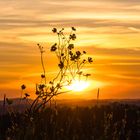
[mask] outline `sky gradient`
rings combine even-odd
[[[87,71],[93,75],[89,79],[93,85],[88,90],[79,95],[79,93],[68,93],[68,95],[61,95],[60,98],[96,98],[97,87],[101,89],[100,98],[104,99],[107,98],[140,98],[140,0],[64,0],[26,0],[22,1],[18,0],[0,0],[0,4],[1,8],[0,13],[0,89],[0,98],[2,98],[4,93],[6,93],[8,97],[20,97],[20,85],[24,84],[28,87],[26,91],[32,93],[36,83],[40,82],[41,64],[40,66],[39,52],[36,44],[39,43],[43,45],[46,51],[45,60],[48,79],[55,73],[56,69],[55,62],[56,64],[55,56],[50,51],[50,46],[55,42],[57,38],[51,31],[53,27],[61,28],[65,28],[67,33],[73,25],[77,30],[77,39],[74,44],[81,50],[86,50],[89,55],[93,57],[94,61],[92,65],[86,67]]]

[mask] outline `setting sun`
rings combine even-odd
[[[77,80],[73,81],[73,83],[69,86],[67,86],[67,89],[74,91],[82,91],[89,87],[90,83],[87,81],[82,80],[78,81],[80,80]]]

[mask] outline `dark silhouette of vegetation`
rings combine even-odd
[[[39,44],[36,45],[39,47],[41,59],[41,63],[43,72],[41,75],[42,83],[40,83],[36,84],[36,93],[37,97],[36,98],[31,105],[29,110],[29,115],[31,115],[38,111],[38,110],[43,109],[46,105],[53,97],[63,93],[69,92],[69,90],[64,90],[64,87],[68,86],[74,81],[77,79],[79,80],[82,78],[80,77],[85,77],[85,80],[87,80],[87,77],[91,75],[89,74],[85,74],[83,71],[83,69],[84,65],[88,63],[91,64],[93,61],[91,57],[89,57],[86,59],[82,56],[86,54],[86,51],[81,52],[78,50],[76,50],[74,45],[73,42],[76,38],[76,33],[75,35],[76,30],[73,26],[71,29],[70,35],[69,33],[68,38],[64,33],[64,28],[58,31],[58,29],[54,28],[53,28],[52,32],[56,34],[58,37],[58,42],[53,44],[51,47],[50,51],[56,54],[58,60],[58,64],[59,70],[55,77],[50,81],[49,80],[47,85],[47,83],[46,72],[44,62],[43,55],[45,51],[43,47]],[[23,85],[21,86],[22,90],[23,90],[27,87]],[[26,98],[30,95],[26,93],[24,98]]]
[[[42,69],[43,73],[41,75],[41,83],[37,83],[36,86],[36,92],[35,90],[36,97],[30,106],[27,110],[28,115],[33,117],[35,113],[44,108],[49,101],[55,96],[59,95],[60,94],[69,92],[71,90],[66,90],[66,88],[64,87],[71,85],[73,81],[78,80],[80,81],[83,76],[86,81],[90,74],[84,73],[83,67],[88,63],[91,64],[93,61],[91,57],[86,58],[82,56],[86,55],[86,51],[80,52],[82,51],[76,50],[76,49],[73,43],[76,39],[76,29],[75,27],[71,27],[71,31],[69,35],[67,37],[64,32],[64,27],[60,30],[59,30],[55,28],[52,29],[52,32],[57,35],[59,41],[55,43],[51,46],[50,51],[53,53],[55,53],[58,60],[58,64],[59,70],[55,77],[50,81],[47,81],[46,75],[46,71],[44,61],[44,55],[45,51],[43,47],[39,44],[37,44],[38,47],[40,52],[40,56]],[[26,85],[22,84],[24,85],[21,85],[21,89],[20,104],[23,99],[25,100],[29,98],[30,94],[25,92],[26,88]],[[6,100],[9,106],[12,104],[12,100],[7,98]]]
[[[5,140],[3,139],[18,140],[139,140],[140,136],[140,107],[131,105],[126,105],[114,103],[108,105],[97,106],[91,107],[76,107],[72,108],[63,106],[60,107],[58,106],[54,108],[47,108],[37,113],[33,118],[29,118],[24,114],[17,113],[7,114],[0,117],[0,139]]]

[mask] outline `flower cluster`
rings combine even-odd
[[[69,38],[73,40],[77,39],[76,38],[76,35],[75,34],[71,34]]]
[[[71,27],[71,31],[69,35],[68,36],[64,34],[64,28],[63,28],[60,30],[56,29],[58,28],[53,28],[52,31],[54,33],[58,36],[58,42],[51,45],[50,51],[56,54],[58,61],[58,65],[59,69],[58,73],[48,84],[46,83],[48,79],[46,77],[46,73],[43,56],[44,52],[45,52],[43,47],[39,44],[37,44],[39,48],[41,56],[41,63],[43,72],[41,75],[41,83],[37,84],[36,85],[36,92],[35,92],[37,97],[33,102],[29,110],[31,111],[35,111],[38,110],[46,104],[52,98],[57,95],[66,92],[62,90],[61,89],[65,86],[67,86],[71,84],[74,79],[79,78],[83,76],[84,79],[90,76],[90,74],[85,74],[83,70],[83,66],[87,63],[92,63],[93,61],[91,57],[86,58],[82,59],[84,57],[86,57],[86,51],[83,51],[75,50],[75,47],[73,42],[75,41],[77,37],[75,33],[76,32],[76,28],[75,27]],[[22,92],[26,89],[26,88],[25,84],[21,86]],[[24,93],[25,97],[24,96],[25,99],[29,97],[30,96],[28,93]]]

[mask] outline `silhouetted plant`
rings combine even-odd
[[[8,98],[6,98],[6,101],[8,105],[11,105],[13,102],[13,100]]]
[[[76,33],[75,35],[76,30],[73,26],[71,29],[71,31],[68,37],[64,34],[64,28],[58,31],[58,29],[54,28],[53,28],[52,32],[58,36],[58,42],[54,43],[51,47],[50,50],[51,52],[56,54],[58,60],[58,64],[59,70],[55,77],[50,81],[47,83],[45,65],[44,67],[44,62],[43,55],[45,51],[43,47],[39,44],[36,45],[39,47],[39,48],[41,56],[41,63],[43,71],[42,75],[41,73],[41,78],[43,82],[40,84],[36,84],[36,93],[37,97],[36,98],[31,105],[29,112],[31,113],[35,111],[37,111],[46,105],[53,97],[63,93],[69,92],[68,90],[64,90],[64,87],[69,86],[73,81],[77,79],[79,80],[82,78],[80,77],[85,77],[85,81],[90,75],[91,74],[86,74],[83,72],[83,68],[86,63],[92,63],[93,61],[91,57],[89,57],[86,59],[81,58],[86,54],[86,51],[80,52],[82,51],[76,50],[74,45],[73,42],[76,38]],[[26,88],[22,86],[22,90],[24,90]],[[26,97],[30,96],[26,94],[27,95]]]

